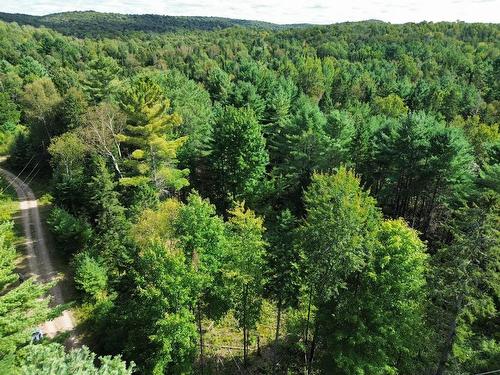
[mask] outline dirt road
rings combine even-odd
[[[46,282],[51,281],[56,279],[58,275],[53,265],[52,257],[54,256],[47,248],[45,236],[42,225],[37,200],[33,192],[27,184],[10,172],[4,169],[0,168],[0,174],[4,176],[11,184],[18,196],[20,203],[20,210],[22,227],[25,235],[25,241],[26,253],[30,276],[36,277],[39,281]],[[73,331],[75,324],[71,311],[65,310],[62,315],[51,321],[47,321],[42,325],[42,329],[47,336],[52,337],[59,333],[69,331]],[[57,305],[65,303],[60,283],[59,281],[51,290],[51,294],[53,297],[53,302]],[[74,335],[70,334],[68,345],[73,346],[77,343]]]

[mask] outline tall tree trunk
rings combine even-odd
[[[411,225],[413,229],[415,226],[415,221],[417,217],[418,203],[419,203],[420,195],[417,195],[415,199],[415,201],[413,207],[411,221],[412,224]]]
[[[247,334],[246,327],[243,327],[243,346],[244,362],[244,367],[248,366],[247,365]]]
[[[397,216],[399,212],[400,201],[401,197],[401,181],[402,177],[401,175],[397,182],[395,190],[394,206],[393,207],[394,213],[393,211],[394,216]]]
[[[306,324],[304,336],[304,354],[305,374],[309,374],[308,359],[308,343],[309,327],[310,321],[312,298],[312,287],[310,287],[309,294],[308,308]]]
[[[119,177],[121,178],[123,177],[117,161],[115,157],[112,153],[110,153],[110,157],[112,161],[114,167],[116,171],[117,172]]]
[[[317,337],[319,326],[319,324],[317,320],[316,321],[312,339],[311,343],[311,347],[309,353],[308,359],[308,363],[307,365],[308,369],[307,373],[310,374],[312,370],[312,365],[317,341]]]
[[[312,295],[312,288],[311,286],[309,293],[308,310],[306,324],[304,338],[304,342],[307,352],[308,337],[309,331],[310,315],[311,311]]]
[[[281,320],[282,304],[282,300],[281,295],[280,297],[277,304],[277,319],[275,337],[275,343],[276,345],[279,339],[280,327]]]
[[[198,301],[197,308],[197,315],[198,327],[199,335],[200,355],[200,371],[201,375],[205,374],[204,373],[204,344],[203,340],[202,319],[202,313],[200,304]]]
[[[435,207],[435,203],[437,194],[439,189],[439,186],[441,182],[441,178],[438,178],[434,188],[431,200],[426,219],[426,223],[424,228],[422,232],[425,236],[431,224],[432,218],[432,214]]]
[[[445,371],[446,365],[447,362],[452,349],[456,333],[456,326],[457,322],[455,317],[450,325],[449,334],[444,347],[441,354],[437,369],[435,375],[443,375]]]
[[[456,336],[457,320],[459,313],[460,313],[464,297],[463,295],[459,297],[457,303],[455,313],[452,320],[449,325],[448,334],[440,357],[435,375],[443,375],[445,372],[448,359],[453,347],[454,341]]]
[[[244,361],[244,366],[246,367],[248,363],[248,340],[247,319],[247,303],[248,289],[248,285],[245,285],[244,289],[243,306],[243,339]]]

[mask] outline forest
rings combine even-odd
[[[307,26],[303,24],[281,25],[260,21],[233,19],[217,17],[183,16],[166,16],[151,14],[140,15],[132,14],[103,13],[92,11],[77,11],[50,14],[43,16],[35,16],[31,15],[6,13],[0,12],[0,20],[7,22],[16,22],[23,25],[29,25],[37,27],[45,26],[66,35],[81,37],[111,37],[122,38],[127,35],[144,32],[153,33],[160,33],[177,31],[210,30],[223,29],[238,26],[263,29],[298,28]]]
[[[58,337],[30,344],[32,329],[67,307],[51,304],[48,291],[53,285],[20,278],[16,270],[16,196],[5,180],[0,179],[0,374],[165,374],[210,374],[471,375],[500,369],[500,245],[500,24],[428,23],[394,25],[376,21],[290,28],[256,27],[237,24],[203,30],[187,18],[182,29],[137,28],[132,35],[101,20],[103,33],[68,32],[0,21],[0,153],[9,157],[2,167],[39,186],[50,207],[45,219],[57,253],[76,292],[70,306],[76,318],[80,346],[66,351]]]

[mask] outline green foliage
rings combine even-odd
[[[284,157],[282,148],[285,144],[286,140],[286,133],[290,124],[292,105],[292,99],[295,89],[292,82],[282,79],[275,83],[269,95],[267,102],[267,106],[264,118],[266,125],[264,128],[268,147],[270,155],[270,161],[274,164],[280,164]]]
[[[21,114],[15,102],[11,98],[8,92],[0,92],[0,154],[7,154],[10,150],[17,134],[19,130],[19,126],[18,126]]]
[[[191,172],[190,179],[197,181],[200,185],[200,179],[206,176],[199,175],[200,164],[203,163],[203,158],[206,154],[208,150],[208,145],[212,132],[213,118],[212,105],[209,94],[196,82],[187,78],[184,74],[176,70],[170,70],[166,73],[158,77],[158,82],[169,97],[171,106],[170,110],[174,113],[177,113],[182,118],[182,122],[176,130],[176,134],[183,136],[187,136],[187,140],[178,151],[178,157],[180,165],[189,168]]]
[[[277,216],[276,221],[269,231],[267,236],[269,245],[265,255],[266,266],[265,273],[265,286],[266,292],[276,303],[278,312],[276,334],[277,339],[279,336],[280,323],[282,309],[289,307],[297,307],[301,284],[301,263],[300,250],[295,244],[295,231],[297,224],[297,220],[288,209],[283,211]]]
[[[192,271],[187,267],[183,253],[157,243],[149,245],[142,249],[140,257],[134,267],[135,291],[131,299],[125,301],[126,305],[120,312],[127,321],[127,340],[124,351],[138,360],[136,361],[150,373],[157,374],[171,373],[173,374],[188,373],[195,353],[196,331],[193,314],[188,307],[194,303],[192,290],[193,276]]]
[[[462,129],[467,139],[474,151],[475,160],[480,163],[490,162],[494,148],[500,141],[499,124],[488,125],[481,121],[480,117],[478,115],[464,119],[458,115],[451,123],[451,126]]]
[[[50,229],[56,240],[58,248],[69,255],[84,248],[89,241],[92,235],[92,230],[89,224],[82,219],[74,216],[62,208],[54,207],[51,211],[47,221]]]
[[[342,124],[335,130],[335,112],[327,118],[320,110],[316,103],[312,102],[309,98],[302,96],[298,101],[289,126],[284,129],[284,136],[279,147],[283,160],[275,169],[274,174],[283,180],[284,189],[288,191],[290,198],[295,201],[299,199],[303,189],[309,182],[314,171],[327,171],[339,166],[340,162],[345,159],[346,145],[350,140],[350,133],[341,128]]]
[[[66,93],[63,98],[60,109],[60,120],[62,123],[62,128],[66,130],[71,130],[80,127],[82,124],[83,116],[87,109],[88,105],[83,93],[78,89],[74,87],[70,87]]]
[[[426,233],[433,231],[438,222],[439,212],[445,204],[455,204],[467,194],[472,172],[472,157],[469,144],[460,130],[447,127],[444,123],[438,121],[432,116],[420,112],[412,114],[400,122],[386,121],[375,133],[375,146],[365,162],[360,163],[363,171],[373,178],[369,183],[384,209],[394,217],[403,216],[415,227]]]
[[[56,112],[56,107],[60,102],[61,98],[50,78],[41,78],[25,86],[24,92],[21,98],[21,102],[23,107],[24,116],[29,125],[44,127],[39,131],[45,131],[50,135],[52,134],[49,122],[54,119]]]
[[[298,85],[304,93],[312,98],[317,102],[320,100],[324,93],[326,88],[325,85],[326,84],[321,62],[321,59],[308,57],[301,61],[298,65],[299,74],[298,79]]]
[[[366,248],[367,242],[372,240],[372,232],[379,223],[381,215],[375,205],[375,200],[360,188],[360,182],[353,172],[341,167],[335,175],[323,174],[315,174],[309,187],[304,196],[307,218],[299,230],[300,242],[303,249],[307,271],[307,284],[311,287],[314,298],[320,301],[334,297],[345,284],[347,279],[364,268],[369,259],[369,255]]]
[[[473,201],[467,206],[456,212],[455,222],[450,225],[453,239],[450,245],[442,248],[432,260],[437,263],[433,275],[434,319],[440,339],[438,369],[443,373],[447,367],[465,368],[472,372],[481,372],[487,370],[498,363],[498,343],[494,336],[498,329],[498,325],[493,318],[498,314],[496,303],[498,297],[499,227],[499,193],[498,184],[489,185],[490,178],[498,177],[498,163],[493,167],[487,168],[477,182],[479,187]]]
[[[231,77],[223,70],[218,67],[215,67],[209,71],[206,77],[206,88],[210,95],[213,101],[223,101],[227,98],[232,87]]]
[[[84,181],[84,162],[89,153],[90,149],[82,141],[78,134],[72,132],[68,132],[53,138],[47,150],[50,155],[50,164],[53,170],[54,186],[54,195],[61,205],[70,209],[74,212],[78,211],[77,206],[83,201],[79,197]]]
[[[12,133],[19,122],[20,118],[20,112],[16,104],[12,100],[6,92],[2,92],[0,95],[0,133]]]
[[[25,82],[32,82],[37,79],[47,76],[47,72],[44,66],[39,62],[30,56],[26,56],[22,58],[18,67],[18,72],[19,76],[23,78]]]
[[[233,210],[229,211],[231,215],[227,223],[229,256],[228,261],[224,266],[224,272],[230,286],[230,294],[239,326],[243,329],[243,341],[245,362],[247,361],[249,341],[249,331],[254,329],[259,318],[262,301],[262,291],[264,284],[264,280],[262,272],[266,244],[263,239],[264,229],[262,219],[256,216],[253,211],[246,209],[243,204],[237,204]]]
[[[13,223],[1,217],[0,228],[0,328],[0,370],[5,373],[13,373],[13,365],[17,350],[29,343],[33,329],[39,324],[50,318],[54,317],[56,313],[49,305],[49,298],[45,297],[51,285],[38,283],[33,278],[23,281],[19,281],[19,275],[15,272],[17,259],[18,258],[14,244]],[[0,201],[6,200],[4,196],[0,194]]]
[[[32,152],[44,153],[47,146],[49,145],[51,137],[60,134],[60,130],[56,125],[57,109],[61,101],[60,95],[50,78],[45,77],[36,80],[26,85],[20,99],[21,104],[23,108],[23,119],[29,129],[28,138]]]
[[[111,97],[116,89],[113,85],[113,81],[120,69],[114,58],[103,56],[99,56],[98,58],[90,62],[89,65],[84,83],[84,88],[87,95],[92,102],[97,103],[107,98]]]
[[[215,201],[225,207],[233,200],[252,199],[257,192],[262,183],[268,161],[268,157],[261,129],[252,110],[244,108],[239,109],[229,106],[219,112],[214,128],[210,159],[216,183],[214,195]]]
[[[143,373],[237,373],[240,351],[219,346],[240,347],[243,332],[243,355],[248,372],[370,374],[478,373],[498,367],[498,228],[499,135],[499,26],[494,24],[436,23],[393,25],[375,21],[295,28],[236,20],[123,15],[76,12],[41,17],[0,14],[0,18],[36,25],[45,24],[69,34],[99,38],[68,38],[51,29],[0,23],[0,151],[11,153],[10,166],[27,179],[51,175],[55,209],[50,219],[58,238],[77,253],[73,266],[77,286],[82,290],[88,338],[99,353],[121,353],[137,361]],[[17,345],[12,345],[1,371],[14,363]],[[227,209],[243,199],[257,214],[238,205],[229,214]],[[181,189],[188,185],[188,181],[199,193],[189,194]],[[261,355],[251,355],[259,336]],[[11,267],[0,278],[12,278]],[[18,288],[11,282],[3,294]],[[270,230],[264,236],[263,221]]]
[[[104,37],[118,37],[127,32],[171,32],[191,30],[214,30],[240,26],[247,27],[280,28],[279,25],[258,21],[233,19],[217,17],[189,17],[163,16],[150,14],[146,15],[126,15],[114,13],[100,13],[92,11],[65,12],[43,16],[38,16],[4,13],[0,13],[0,18],[6,22],[16,22],[20,24],[29,24],[37,27],[44,26],[57,30],[63,34],[81,37],[99,38]]]
[[[222,280],[222,267],[226,257],[226,241],[224,230],[224,224],[221,218],[216,215],[215,206],[211,205],[207,200],[203,200],[198,194],[190,194],[187,199],[187,204],[182,206],[179,211],[178,216],[173,223],[180,247],[183,251],[189,266],[191,267],[195,275],[193,282],[195,286],[195,292],[200,299],[199,303],[206,304],[205,309],[210,317],[219,318],[225,310],[223,306],[228,304]]]
[[[99,364],[96,368],[96,355],[85,346],[79,349],[74,349],[66,353],[62,345],[56,343],[52,343],[47,345],[31,345],[25,350],[20,367],[20,374],[27,375],[40,375],[49,373],[56,375],[84,374],[105,375],[131,375],[134,371],[134,364],[127,365],[119,356],[114,357],[108,356],[98,357]]]
[[[317,309],[311,345],[307,355],[311,367],[316,346],[321,344],[320,365],[324,372],[346,373],[395,373],[399,370],[414,371],[418,353],[422,348],[423,310],[426,264],[425,248],[415,232],[402,221],[383,221],[370,196],[360,189],[359,181],[352,173],[342,167],[335,175],[314,175],[312,182],[305,195],[307,218],[299,230],[300,241],[303,248],[309,297]]]
[[[398,117],[406,115],[408,112],[408,108],[403,101],[397,94],[391,94],[386,97],[376,97],[373,102],[376,112],[390,117]]]
[[[102,261],[97,260],[84,251],[75,256],[74,260],[75,264],[75,275],[74,277],[77,287],[88,295],[97,300],[103,297],[108,285],[108,275],[107,270]]]
[[[423,333],[425,328],[424,322],[425,274],[427,270],[425,248],[415,231],[410,229],[403,220],[383,222],[376,235],[376,242],[366,250],[371,258],[362,272],[348,282],[336,298],[319,309],[318,318],[322,322],[321,334],[326,338],[324,355],[320,359],[322,368],[326,372],[334,370],[338,374],[365,373],[421,373],[426,363],[418,356],[429,342]],[[329,319],[332,315],[337,316],[335,320]]]
[[[53,138],[48,148],[48,150],[51,156],[51,163],[55,172],[69,179],[77,177],[81,169],[80,166],[81,166],[86,155],[87,149],[78,136],[74,133],[69,133],[69,132],[57,137]]]
[[[90,222],[94,229],[95,236],[93,237],[90,245],[93,249],[94,253],[104,260],[108,268],[109,272],[119,272],[123,269],[127,269],[132,261],[130,253],[130,245],[128,232],[129,228],[129,224],[125,216],[125,210],[119,200],[119,195],[115,189],[116,184],[113,179],[104,162],[101,158],[93,159],[91,170],[92,175],[87,185],[87,195],[88,203],[87,208],[90,218]]]
[[[128,156],[126,163],[130,175],[122,179],[123,185],[135,185],[145,181],[151,181],[161,192],[176,191],[189,184],[186,178],[189,171],[176,169],[176,157],[178,148],[187,140],[183,137],[175,138],[174,129],[182,123],[179,114],[168,114],[169,102],[164,96],[160,86],[149,75],[141,75],[132,80],[126,90],[121,93],[120,99],[121,107],[127,115],[127,126],[123,129],[123,133],[118,134],[117,138],[123,145]]]

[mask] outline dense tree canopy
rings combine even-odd
[[[47,220],[59,255],[74,279],[81,328],[97,356],[121,355],[145,374],[285,373],[294,374],[476,374],[500,367],[499,323],[498,212],[500,141],[500,27],[494,24],[432,23],[394,25],[373,21],[317,26],[289,27],[220,19],[129,16],[85,12],[35,17],[5,14],[0,17],[36,26],[44,24],[82,39],[65,36],[51,29],[0,22],[0,153],[10,153],[8,166],[25,176],[24,167],[48,182],[41,185],[52,195],[52,208]],[[51,313],[43,296],[47,287],[28,280],[18,284],[14,271],[15,252],[8,222],[0,225],[0,309],[0,365],[9,368],[17,362],[26,373],[79,366],[93,373],[131,373],[120,358],[103,357],[94,363],[94,355],[84,349],[67,352],[55,344],[24,348],[27,331]]]

